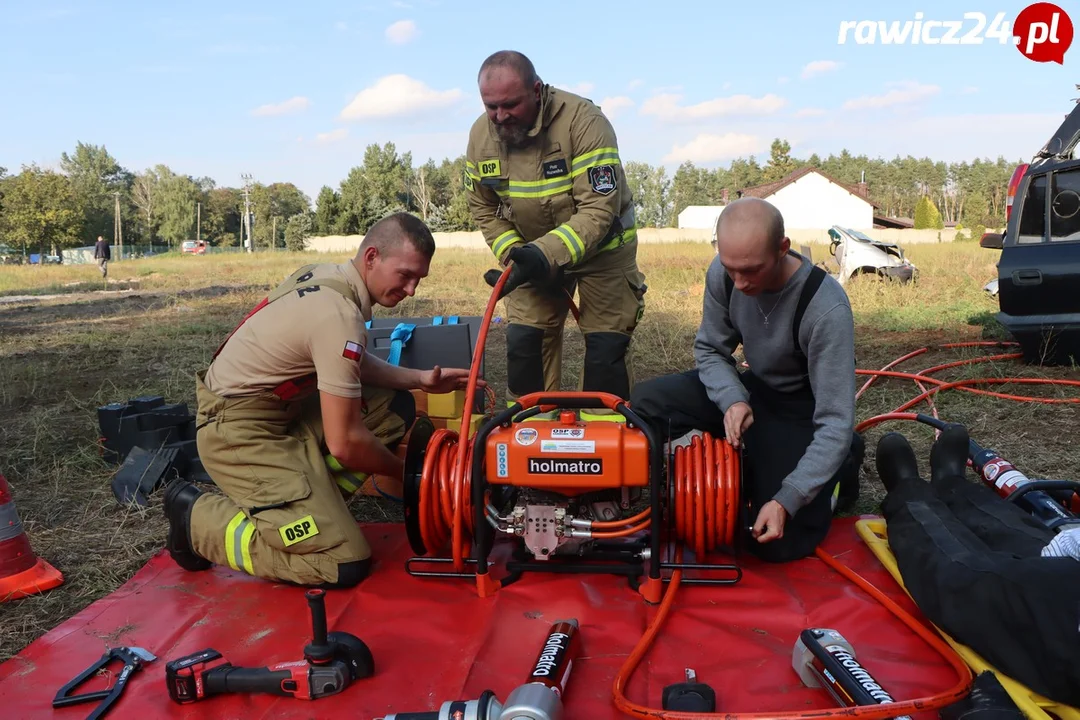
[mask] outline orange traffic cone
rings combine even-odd
[[[24,531],[6,479],[0,473],[0,602],[22,598],[54,588],[64,583],[62,574],[46,562],[35,555]]]

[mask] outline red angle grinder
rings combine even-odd
[[[578,622],[574,618],[554,623],[525,682],[510,692],[505,703],[501,703],[490,690],[485,690],[478,699],[447,701],[436,711],[395,713],[384,716],[381,720],[561,720],[563,716],[562,696],[565,690],[578,645]]]
[[[237,667],[226,661],[218,651],[209,648],[169,662],[166,666],[166,681],[170,698],[179,704],[190,704],[222,693],[265,693],[307,700],[312,700],[340,693],[354,681],[374,674],[374,662],[369,648],[358,637],[346,632],[327,632],[327,626],[323,590],[313,589],[306,592],[313,628],[313,641],[304,647],[304,659],[279,663],[268,667],[251,668]]]

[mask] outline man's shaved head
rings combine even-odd
[[[716,230],[717,250],[720,260],[734,281],[737,289],[749,296],[782,286],[787,277],[784,268],[790,242],[785,233],[782,215],[776,207],[762,199],[748,197],[739,199],[726,206],[717,219]]]
[[[430,230],[420,218],[405,212],[398,212],[384,217],[371,226],[365,235],[355,258],[361,258],[368,247],[375,247],[382,255],[390,255],[402,249],[406,242],[426,259],[430,261],[435,251],[435,242]]]
[[[722,242],[722,237],[726,232],[729,236],[746,237],[749,230],[749,239],[767,242],[770,251],[775,252],[779,250],[785,237],[785,231],[783,218],[777,207],[766,201],[758,198],[746,197],[738,199],[726,206],[718,218],[716,229],[718,244]],[[730,229],[725,232],[725,227]]]
[[[482,82],[485,72],[494,68],[506,68],[512,70],[518,77],[526,88],[531,87],[539,80],[534,66],[527,56],[519,52],[510,50],[504,50],[493,53],[483,62],[478,73],[478,82]]]

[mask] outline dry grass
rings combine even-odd
[[[193,372],[205,366],[222,337],[271,285],[307,261],[342,261],[349,256],[282,253],[158,258],[111,264],[109,292],[105,292],[95,266],[0,267],[0,470],[9,480],[34,549],[65,574],[66,584],[44,595],[0,605],[0,661],[14,655],[29,642],[121,585],[163,544],[166,526],[157,496],[147,510],[118,507],[109,488],[112,469],[97,457],[97,406],[149,393],[194,406]],[[920,347],[1001,336],[992,319],[997,304],[980,289],[993,274],[997,253],[971,244],[911,246],[909,254],[923,271],[917,286],[857,282],[848,289],[856,313],[859,368],[873,369]],[[1016,403],[951,390],[936,401],[942,417],[967,424],[976,439],[999,450],[1032,476],[1073,477],[1080,460],[1077,406]],[[648,307],[632,351],[639,380],[691,366],[691,343],[700,315],[703,272],[712,255],[708,244],[642,245],[638,259],[649,283]],[[490,265],[487,252],[440,251],[419,296],[393,310],[399,315],[482,314],[489,293],[481,275]],[[933,436],[928,427],[890,423],[869,429],[861,512],[874,511],[880,492],[873,465],[873,447],[882,433],[895,428],[906,432],[924,458]],[[894,409],[918,393],[912,382],[888,381],[871,388],[859,401],[860,420]],[[1078,377],[1072,370],[1029,367],[1007,361],[944,371],[939,377],[1014,376]],[[488,376],[498,390],[504,378],[504,335],[499,324],[489,334]],[[368,521],[400,519],[398,507],[386,501],[365,498],[354,503],[357,516]],[[577,379],[583,344],[572,321],[568,325],[564,380],[569,388]],[[917,370],[986,350],[935,350],[904,364],[900,369]],[[1024,394],[1065,395],[1060,389],[1011,388]],[[57,296],[11,302],[16,296]]]

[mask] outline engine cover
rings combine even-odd
[[[573,411],[562,411],[559,420],[532,420],[494,429],[487,438],[485,452],[486,481],[491,485],[508,485],[555,490],[569,496],[605,489],[628,487],[647,487],[649,481],[650,451],[647,437],[639,429],[627,427],[625,423],[608,421],[582,422]]]

